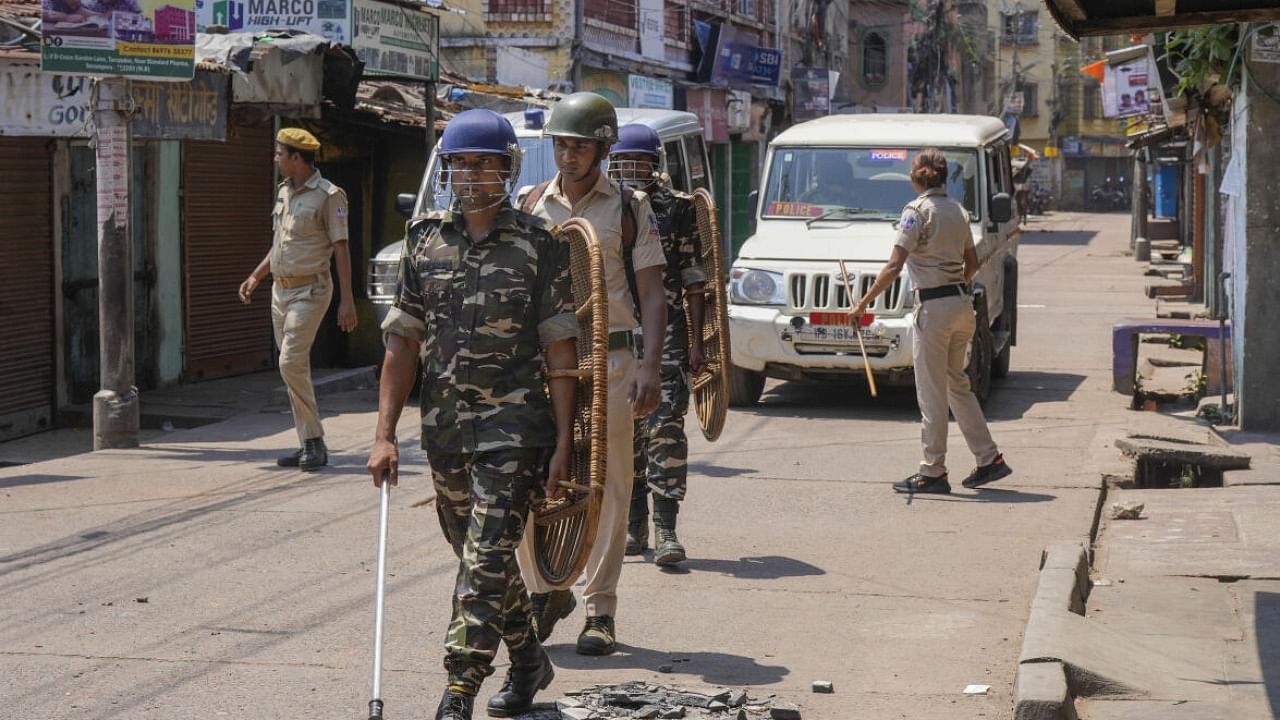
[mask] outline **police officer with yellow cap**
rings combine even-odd
[[[345,191],[321,177],[313,162],[321,144],[310,132],[299,128],[284,128],[277,134],[274,161],[284,179],[280,184],[273,213],[274,238],[271,249],[239,288],[239,297],[246,305],[260,282],[270,273],[274,279],[272,290],[272,318],[281,375],[287,387],[301,448],[277,460],[279,466],[314,471],[327,464],[327,452],[310,372],[310,350],[333,295],[333,283],[329,270],[330,256],[334,257],[341,292],[336,322],[342,331],[351,332],[357,324],[351,279],[351,265],[348,244],[348,203]]]

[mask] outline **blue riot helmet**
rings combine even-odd
[[[641,188],[660,178],[663,156],[662,144],[657,132],[647,125],[633,123],[621,127],[618,132],[619,138],[610,148],[608,171],[611,178],[618,182]],[[639,155],[649,155],[651,160],[642,161],[631,159],[621,159],[621,155]]]
[[[441,160],[436,181],[437,190],[442,193],[447,186],[459,199],[470,198],[473,203],[483,199],[486,203],[479,207],[466,207],[470,210],[480,210],[499,204],[509,195],[519,175],[522,154],[513,128],[507,119],[500,114],[488,109],[471,109],[459,113],[449,122],[441,136],[437,151]],[[500,189],[491,181],[477,181],[475,169],[454,168],[453,158],[464,153],[492,154],[506,158],[506,165],[499,173],[502,179]]]

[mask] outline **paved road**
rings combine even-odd
[[[733,414],[719,443],[692,442],[693,484],[680,525],[692,559],[674,574],[635,560],[623,572],[618,630],[624,651],[605,659],[580,658],[571,651],[580,618],[565,622],[550,641],[558,675],[546,697],[589,685],[639,679],[691,687],[746,687],[755,696],[774,694],[803,706],[805,718],[1009,718],[1016,660],[1043,545],[1088,536],[1098,496],[1097,458],[1110,452],[1104,437],[1124,423],[1124,399],[1109,392],[1109,325],[1120,316],[1150,316],[1138,265],[1128,256],[1125,217],[1063,214],[1033,222],[1021,248],[1020,338],[1009,379],[999,382],[989,408],[993,432],[1018,474],[995,489],[907,501],[887,485],[914,470],[919,432],[912,393],[887,390],[873,401],[861,386],[770,384],[759,408]],[[271,461],[293,438],[286,416],[266,411],[171,435],[137,450],[81,455],[0,471],[0,677],[0,718],[76,718],[359,717],[365,704],[377,496],[359,473],[372,431],[371,392],[335,397],[326,423],[337,466],[313,477],[277,470]],[[421,463],[394,498],[385,690],[389,718],[430,717],[444,678],[439,657],[456,563],[440,537]],[[971,460],[953,430],[953,473],[966,474]],[[992,685],[987,696],[965,697],[961,691],[970,683]],[[835,695],[810,694],[816,679],[833,680]],[[411,418],[401,425],[406,445],[416,440]]]

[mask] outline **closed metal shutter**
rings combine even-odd
[[[4,339],[0,344],[0,441],[51,428],[55,401],[56,345],[54,290],[54,245],[52,215],[52,158],[47,138],[0,138],[0,218],[4,218],[6,238],[3,260],[0,264],[0,317],[5,318]]]
[[[237,295],[239,285],[270,250],[272,239],[271,211],[274,203],[272,126],[264,125],[251,127],[229,126],[227,142],[189,142],[184,144],[183,178],[186,300],[185,378],[189,380],[208,379],[252,372],[273,366],[275,353],[271,325],[271,282],[261,284],[249,305],[241,304]]]

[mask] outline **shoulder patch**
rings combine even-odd
[[[904,214],[900,223],[901,230],[910,230],[916,227],[918,223],[918,215],[916,212],[912,211],[904,213]]]

